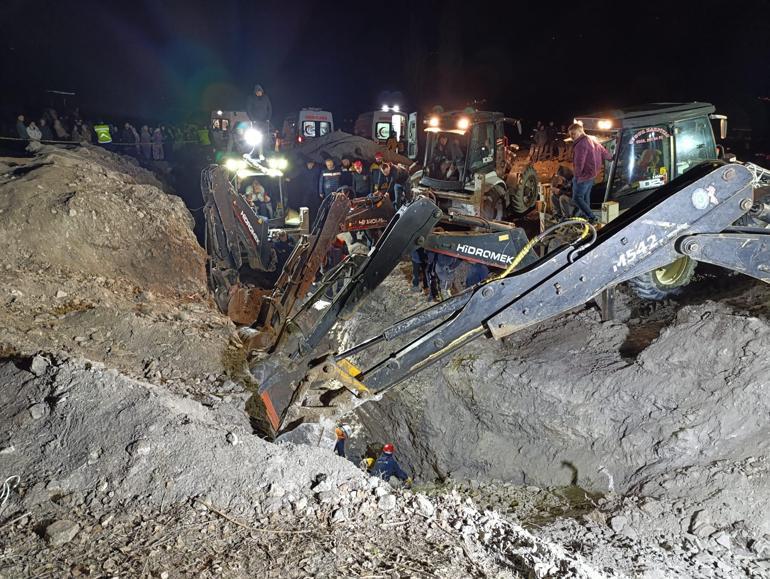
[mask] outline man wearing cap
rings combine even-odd
[[[374,162],[370,165],[369,170],[369,175],[374,175],[377,170],[379,170],[384,158],[383,153],[378,151],[374,156]]]
[[[352,182],[352,188],[356,198],[368,196],[371,190],[370,181],[370,175],[365,172],[363,162],[360,160],[355,160],[352,166],[354,170],[351,172]]]
[[[403,482],[408,482],[409,478],[405,471],[398,464],[393,455],[395,449],[393,443],[388,443],[383,446],[382,452],[372,467],[371,472],[372,476],[378,476],[387,482],[394,476]]]

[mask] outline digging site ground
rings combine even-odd
[[[366,444],[391,440],[416,483],[412,490],[393,488],[324,448],[267,442],[255,437],[244,409],[250,386],[234,326],[217,312],[206,291],[205,254],[193,237],[191,216],[180,199],[163,191],[155,177],[123,158],[91,148],[45,149],[32,159],[0,159],[0,243],[4,251],[0,281],[3,356],[0,365],[0,474],[6,483],[0,498],[0,577],[257,577],[770,577],[767,398],[768,288],[742,278],[707,272],[682,300],[650,306],[622,293],[618,320],[603,324],[594,308],[582,309],[501,342],[481,340],[394,390],[380,402],[359,409],[349,454],[357,461]],[[346,325],[335,331],[347,345],[428,304],[409,290],[406,265],[395,272]]]

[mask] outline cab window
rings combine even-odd
[[[470,171],[475,171],[483,167],[494,163],[494,152],[495,136],[493,123],[486,123],[474,125],[472,131],[469,158],[470,163],[469,166]]]
[[[668,169],[671,165],[671,136],[668,126],[652,126],[633,129],[627,129],[622,132],[620,140],[616,166],[614,172],[612,190],[616,196],[659,187],[669,181]]]
[[[716,159],[716,147],[710,123],[706,118],[697,118],[686,121],[675,123],[674,130],[676,153],[676,177],[704,161]]]

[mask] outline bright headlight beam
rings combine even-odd
[[[245,130],[244,139],[247,144],[252,147],[258,146],[262,141],[263,136],[261,132],[254,128],[252,127]]]

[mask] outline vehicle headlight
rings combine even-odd
[[[225,161],[225,168],[230,171],[235,172],[245,169],[247,167],[247,163],[242,159],[230,158]]]
[[[249,146],[254,147],[258,146],[262,141],[263,137],[261,132],[254,128],[252,127],[245,130],[244,137],[245,141]]]
[[[470,121],[467,117],[463,117],[458,120],[457,124],[457,128],[464,131],[468,129],[470,126]]]
[[[597,125],[598,129],[603,130],[608,130],[612,128],[612,121],[609,119],[600,119],[597,123]]]

